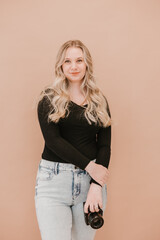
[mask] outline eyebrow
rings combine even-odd
[[[82,58],[83,60],[83,57],[79,57],[76,59]],[[69,58],[64,58],[67,59],[71,59]]]

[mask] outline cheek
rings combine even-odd
[[[86,70],[86,65],[83,65],[82,68],[81,68],[84,73]]]
[[[63,66],[62,68],[64,73],[66,73],[68,70],[67,66]]]

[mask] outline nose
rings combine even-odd
[[[77,69],[77,66],[75,62],[72,62],[71,66],[71,70],[72,68],[73,70]]]

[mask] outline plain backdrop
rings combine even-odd
[[[109,168],[110,176],[108,181],[107,204],[104,217],[105,225],[96,234],[96,240],[160,240],[160,173],[160,116],[159,107],[160,97],[159,93],[160,87],[160,1],[156,0],[131,0],[83,0],[79,1],[73,0],[64,1],[56,0],[26,0],[1,0],[0,5],[0,64],[1,68],[0,75],[1,82],[0,95],[1,99],[0,104],[1,147],[0,170],[0,240],[41,240],[37,222],[34,203],[34,189],[37,170],[44,144],[43,138],[38,124],[36,108],[34,108],[35,100],[44,86],[51,84],[54,80],[54,67],[56,54],[63,43],[71,39],[80,39],[89,49],[92,56],[97,84],[103,91],[109,103],[113,121],[112,134],[111,157]]]

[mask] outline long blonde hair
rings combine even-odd
[[[92,58],[90,53],[86,46],[79,40],[69,40],[62,45],[59,50],[56,58],[55,71],[55,80],[51,86],[46,86],[40,94],[37,105],[45,96],[48,99],[51,107],[48,116],[48,121],[58,122],[60,118],[64,118],[66,115],[66,111],[69,115],[69,110],[68,106],[70,99],[68,88],[69,84],[68,80],[65,76],[62,69],[62,65],[64,61],[66,50],[70,47],[76,47],[81,49],[84,55],[84,60],[86,64],[86,70],[85,75],[81,84],[80,89],[85,97],[87,103],[87,107],[85,107],[84,115],[90,125],[92,120],[96,124],[105,127],[110,126],[112,122],[111,117],[109,116],[110,113],[108,103],[106,98],[103,94],[101,90],[96,86],[95,78],[93,72],[93,67]],[[108,113],[109,110],[109,114]]]

